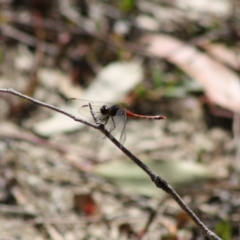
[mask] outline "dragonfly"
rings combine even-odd
[[[166,119],[166,116],[160,115],[142,115],[134,113],[128,110],[121,105],[111,103],[94,101],[82,99],[74,98],[70,98],[68,101],[68,105],[73,106],[78,108],[78,113],[83,116],[92,117],[91,113],[90,104],[94,114],[99,122],[104,125],[106,130],[108,130],[114,137],[119,134],[119,142],[123,145],[126,139],[126,126],[127,118],[133,118],[153,120],[157,120]]]

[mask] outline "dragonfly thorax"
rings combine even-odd
[[[118,110],[119,110],[119,105],[114,105],[111,107],[106,106],[108,105],[103,105],[100,109],[101,114],[104,115],[114,116],[116,115]]]

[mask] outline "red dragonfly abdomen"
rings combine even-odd
[[[160,115],[151,116],[147,115],[142,115],[136,114],[131,112],[126,109],[124,109],[127,117],[130,118],[137,118],[148,119],[152,119],[157,120],[166,119],[166,116]]]

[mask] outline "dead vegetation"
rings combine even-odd
[[[13,88],[31,97],[64,109],[77,115],[77,108],[67,108],[67,99],[74,97],[113,102],[122,102],[133,111],[144,114],[163,114],[169,118],[163,122],[128,121],[126,147],[175,187],[184,200],[210,229],[223,239],[238,239],[240,218],[239,205],[239,114],[240,110],[239,51],[239,1],[211,1],[206,7],[203,0],[198,6],[185,1],[116,1],[113,5],[106,1],[2,1],[0,3],[0,88]],[[205,239],[191,220],[171,198],[155,187],[149,178],[99,133],[53,112],[11,95],[0,93],[1,112],[0,117],[0,239],[54,239]]]

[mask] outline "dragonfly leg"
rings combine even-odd
[[[111,132],[116,128],[115,122],[113,117],[111,116],[112,121],[113,123],[110,129],[110,133]]]
[[[103,125],[106,125],[109,119],[109,116],[106,116],[106,117],[100,120]]]
[[[91,114],[95,122],[95,123],[99,125],[100,123],[99,119],[96,117],[96,115],[93,110],[92,107],[91,103],[89,103],[89,106]]]
[[[101,123],[104,125],[106,125],[108,122],[110,118],[111,117],[113,123],[110,129],[109,128],[109,132],[111,132],[115,129],[116,125],[115,126],[114,118],[111,116],[107,115],[109,116],[104,117],[106,118],[101,119]]]

